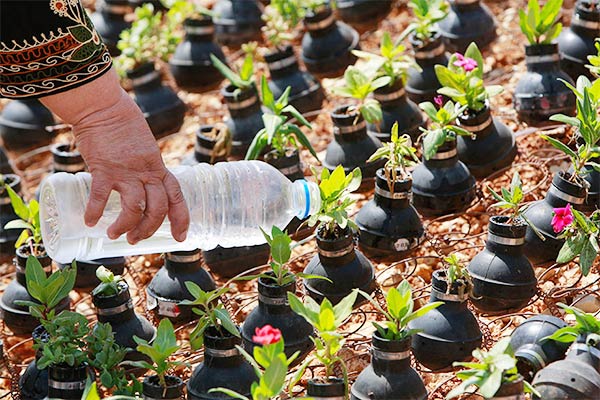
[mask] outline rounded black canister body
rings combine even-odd
[[[544,339],[567,325],[564,321],[559,318],[548,315],[537,315],[526,320],[517,327],[511,335],[511,346],[517,359],[517,368],[524,379],[530,382],[534,377],[537,372],[551,363],[563,358],[567,349],[569,344],[551,340]]]
[[[464,53],[468,47],[472,42],[476,43],[479,49],[485,49],[496,37],[496,22],[492,13],[486,5],[482,4],[480,0],[450,0],[450,11],[446,18],[439,22],[440,31],[445,44],[449,50]]]
[[[173,89],[162,83],[160,74],[152,63],[146,63],[135,69],[127,72],[127,76],[131,81],[135,101],[143,113],[146,120],[154,136],[158,139],[169,135],[178,132],[182,125],[186,110],[186,106]]]
[[[156,273],[146,289],[147,309],[152,311],[158,319],[167,318],[176,323],[188,322],[198,318],[197,314],[193,313],[191,306],[179,304],[185,300],[194,300],[193,296],[186,287],[186,282],[193,282],[205,291],[213,291],[216,287],[215,282],[207,271],[202,268],[201,249],[189,251],[179,251],[165,254],[165,263]]]
[[[380,337],[379,333],[375,332],[372,337],[371,363],[360,373],[350,390],[350,400],[372,399],[377,400],[394,400],[398,399],[415,400],[427,400],[428,394],[421,376],[410,366],[410,337],[403,340],[390,340]]]
[[[351,51],[359,49],[359,34],[354,29],[342,22],[336,21],[334,14],[329,6],[324,6],[314,11],[309,11],[304,19],[306,31],[302,39],[302,60],[308,71],[318,78],[335,78],[342,75],[347,66],[354,64],[358,58]]]
[[[224,87],[220,92],[225,100],[230,116],[224,120],[231,135],[232,145],[231,155],[238,158],[244,158],[249,147],[256,134],[265,127],[262,117],[263,112],[256,87],[253,84],[250,88],[239,89],[230,84]]]
[[[535,202],[525,211],[525,215],[546,240],[540,239],[532,229],[527,227],[526,242],[524,250],[525,254],[535,266],[550,263],[554,263],[564,242],[564,239],[558,239],[559,233],[554,232],[552,225],[553,212],[554,208],[563,208],[570,204],[575,207],[584,204],[586,196],[586,188],[574,182],[570,181],[570,176],[563,172],[558,172],[554,176],[550,187],[544,199]]]
[[[144,399],[159,399],[163,400],[180,399],[183,395],[185,384],[181,378],[173,375],[166,375],[165,378],[166,386],[161,385],[158,375],[146,376],[142,383],[143,388],[142,391],[142,395]]]
[[[429,161],[423,158],[422,163],[418,164],[412,173],[413,187],[413,204],[420,214],[426,216],[438,216],[450,214],[464,210],[470,206],[476,196],[476,182],[466,165],[459,160],[455,139],[443,144]]]
[[[564,28],[557,40],[561,59],[561,67],[575,82],[579,76],[584,75],[591,79],[594,78],[590,70],[584,66],[590,63],[587,57],[598,54],[595,45],[596,38],[600,36],[600,10],[596,3],[590,0],[578,0],[575,6],[573,15],[571,19],[571,24],[568,28]]]
[[[20,99],[18,100],[12,100],[5,105],[0,116],[0,138],[2,139],[3,147],[7,150],[20,152],[35,148],[44,146],[50,143],[52,136],[45,128],[56,124],[51,112],[37,99]]]
[[[261,39],[261,29],[263,22],[261,17],[262,13],[257,0],[218,0],[214,5],[212,10],[215,16],[214,20],[215,28],[215,37],[218,42],[224,45],[237,47],[249,42]]]
[[[462,114],[457,120],[457,124],[476,136],[457,136],[457,147],[459,158],[476,178],[483,178],[511,165],[517,153],[517,147],[515,138],[511,130],[499,120],[491,115],[488,104],[478,112],[471,114]]]
[[[65,364],[59,365],[50,365],[48,368],[48,398],[53,399],[78,400],[81,399],[86,386],[86,381],[90,375],[87,365],[83,365],[72,367]]]
[[[223,79],[223,77],[213,64],[211,58],[212,54],[226,65],[227,61],[224,54],[219,45],[213,41],[215,28],[212,19],[207,16],[203,18],[189,18],[184,21],[183,26],[185,33],[185,37],[178,45],[169,62],[170,71],[179,88],[194,93],[203,93],[218,88]]]
[[[575,95],[561,80],[574,84],[573,80],[561,69],[557,43],[530,45],[525,47],[527,72],[520,77],[513,95],[513,103],[518,114],[520,120],[532,125],[548,122],[551,116],[557,114],[573,115],[575,111]]]
[[[527,226],[523,220],[509,221],[509,217],[503,216],[492,216],[490,220],[485,248],[474,257],[468,266],[468,270],[472,278],[473,288],[471,300],[473,304],[479,311],[489,314],[505,314],[519,310],[527,305],[537,290],[537,280],[531,263],[525,255],[523,251]]]
[[[469,289],[466,285],[459,286],[458,282],[453,282],[449,290],[448,286],[446,270],[438,270],[433,272],[430,302],[443,301],[442,305],[430,311],[421,317],[410,322],[409,327],[419,331],[412,336],[412,351],[418,362],[433,371],[439,371],[451,368],[454,362],[470,360],[473,350],[480,347],[482,343],[482,334],[477,320],[468,307]]]
[[[379,22],[387,16],[391,9],[393,0],[336,0],[336,11],[341,20],[349,24],[356,29],[362,32],[376,28]]]
[[[406,89],[408,96],[414,103],[419,104],[422,102],[432,102],[437,95],[437,90],[442,87],[435,72],[435,64],[447,65],[449,60],[446,54],[445,46],[442,41],[441,36],[438,34],[427,43],[423,43],[411,35],[410,42],[414,51],[415,60],[421,69],[421,72],[413,68],[409,69],[408,74],[408,79],[406,83]]]
[[[89,16],[97,32],[108,49],[111,56],[118,56],[121,52],[117,47],[120,37],[121,32],[131,27],[131,22],[126,16],[133,11],[130,4],[127,0],[105,0],[97,2],[97,10]]]
[[[320,109],[325,98],[325,92],[318,80],[313,75],[306,71],[300,69],[293,47],[289,45],[265,54],[264,58],[270,73],[269,87],[276,99],[280,97],[289,86],[291,89],[288,101],[294,107],[302,114],[311,114]]]
[[[372,186],[371,183],[375,177],[376,171],[383,166],[384,161],[380,160],[372,162],[367,162],[370,157],[382,144],[377,138],[367,131],[367,125],[361,114],[354,110],[349,106],[343,106],[335,109],[331,114],[334,125],[334,137],[328,146],[326,152],[323,162],[324,167],[332,171],[339,165],[343,166],[345,172],[349,173],[357,167],[361,169],[363,179],[359,191],[371,190]]]
[[[399,179],[390,183],[385,175],[384,169],[379,169],[376,174],[374,198],[362,206],[354,219],[360,230],[359,245],[360,249],[368,256],[393,256],[398,259],[404,257],[421,244],[425,232],[419,216],[411,203],[412,195],[411,188],[413,182],[409,179]]]
[[[258,266],[267,264],[270,256],[270,248],[268,244],[262,244],[264,245],[246,246],[242,247],[226,248],[219,246],[211,250],[206,251],[202,251],[202,255],[205,265],[209,268],[210,272],[224,278],[232,278],[250,269]]]
[[[37,349],[34,360],[30,362],[19,378],[19,388],[22,400],[40,400],[46,398],[48,395],[48,368],[39,369],[37,363],[42,355],[42,351]],[[48,335],[45,329],[41,325],[36,327],[32,333],[32,338],[37,342],[46,342],[48,339]]]
[[[359,251],[355,249],[354,239],[348,228],[334,239],[325,238],[317,231],[317,246],[318,254],[313,257],[304,270],[305,274],[328,278],[332,282],[322,279],[305,279],[303,284],[308,294],[320,304],[325,297],[335,305],[357,288],[370,293],[376,288],[374,268],[370,261]],[[356,305],[362,303],[364,299],[357,299]]]
[[[281,287],[272,279],[261,277],[258,281],[258,305],[247,316],[241,330],[244,346],[249,354],[253,354],[253,350],[256,345],[252,339],[255,334],[256,329],[268,325],[280,330],[285,344],[285,353],[289,358],[297,351],[301,352],[293,364],[296,364],[305,358],[308,353],[313,349],[314,345],[310,337],[314,334],[313,327],[301,316],[292,311],[287,300],[288,293],[296,293],[296,280]]]
[[[347,388],[342,378],[328,377],[326,381],[313,379],[308,381],[307,388],[307,394],[309,398],[339,400],[345,398]]]
[[[232,390],[245,396],[250,396],[250,387],[257,378],[252,366],[247,362],[236,347],[242,345],[242,339],[227,333],[221,336],[212,326],[204,333],[204,360],[194,370],[187,384],[187,400],[213,400],[230,399],[228,395],[221,393],[208,393],[212,389],[220,387]]]

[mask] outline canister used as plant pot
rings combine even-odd
[[[221,393],[208,393],[212,389],[220,387],[232,390],[250,398],[250,387],[257,378],[252,366],[248,363],[235,346],[241,345],[241,339],[228,333],[221,335],[212,326],[204,333],[204,360],[195,369],[187,384],[187,400],[211,400],[230,399],[228,395]]]
[[[180,377],[172,375],[166,375],[165,378],[166,386],[162,386],[157,375],[144,377],[143,384],[142,395],[144,399],[158,399],[163,400],[180,399],[183,395],[185,383]]]
[[[302,317],[292,311],[287,300],[287,293],[296,293],[296,280],[284,286],[278,286],[274,280],[260,277],[258,281],[258,306],[248,314],[242,326],[241,332],[245,349],[251,354],[256,345],[251,338],[255,335],[255,330],[264,326],[269,325],[280,330],[285,344],[285,354],[289,357],[297,351],[301,352],[294,363],[300,362],[315,347],[310,337],[314,331],[312,326]]]
[[[425,400],[429,397],[423,381],[417,372],[411,367],[410,354],[410,337],[403,340],[389,340],[382,337],[376,331],[372,337],[371,362],[359,375],[350,390],[350,400],[357,400],[369,399],[378,400],[394,400],[398,399],[415,400]]]
[[[526,320],[517,327],[511,335],[511,347],[517,359],[517,367],[520,374],[529,382],[533,379],[536,373],[547,365],[564,357],[569,344],[563,343],[557,341],[544,339],[567,325],[564,321],[559,318],[549,315],[537,315]]]
[[[376,1],[368,0],[336,0],[336,11],[340,19],[362,32],[377,28],[378,23],[388,15],[391,9],[393,0],[380,0]]]
[[[326,168],[332,171],[339,165],[343,166],[345,172],[349,173],[357,167],[361,169],[363,179],[360,186],[359,191],[370,190],[377,170],[383,166],[385,160],[380,160],[373,162],[366,162],[370,157],[382,144],[377,138],[367,131],[367,127],[366,122],[360,113],[348,106],[343,106],[335,109],[331,114],[334,125],[334,137],[327,148],[323,165]]]
[[[118,56],[121,52],[117,47],[121,32],[131,27],[131,21],[126,16],[133,11],[132,7],[128,0],[105,0],[97,2],[96,11],[89,16],[97,32],[101,37],[103,42],[107,47],[111,56]]]
[[[22,400],[41,400],[48,397],[48,368],[39,369],[37,363],[42,355],[40,350],[36,350],[35,359],[30,363],[21,375],[19,379],[19,388]],[[45,329],[41,326],[36,327],[32,333],[32,338],[35,340],[40,340],[44,342],[48,341],[48,335]]]
[[[21,219],[16,214],[11,204],[10,198],[7,191],[2,187],[0,187],[0,258],[7,259],[13,256],[15,251],[15,244],[21,232],[19,229],[4,229],[4,227],[9,221]],[[19,193],[21,189],[21,179],[18,175],[12,174],[3,175],[4,184],[12,188],[15,192]]]
[[[449,50],[464,53],[472,41],[475,42],[480,50],[486,48],[496,37],[496,22],[492,13],[486,5],[479,0],[450,0],[450,11],[446,18],[439,22],[440,31],[445,44]]]
[[[517,311],[526,306],[537,291],[537,280],[531,263],[523,252],[527,225],[521,218],[510,222],[508,216],[494,216],[490,218],[485,248],[474,257],[468,266],[468,270],[472,278],[473,290],[471,300],[475,307],[482,312],[490,314],[506,314]]]
[[[600,10],[596,2],[591,0],[578,0],[575,5],[570,27],[563,30],[557,40],[561,57],[561,67],[575,82],[581,74],[593,79],[593,76],[589,69],[584,66],[589,63],[587,56],[598,54],[595,45],[596,38],[600,36]]]
[[[168,86],[162,83],[160,73],[155,68],[154,63],[146,63],[133,70],[127,72],[127,76],[131,81],[135,101],[143,113],[146,120],[155,138],[161,138],[177,132],[182,126],[186,110],[186,106],[174,91]]]
[[[419,246],[423,239],[425,231],[419,216],[411,203],[412,194],[411,190],[412,180],[408,179],[398,180],[391,182],[391,188],[383,168],[379,169],[376,174],[374,198],[362,206],[355,219],[360,231],[359,242],[360,249],[368,256],[382,257],[393,256],[397,259],[402,258]]]
[[[229,117],[224,120],[231,135],[232,143],[232,148],[231,155],[238,158],[243,158],[256,134],[264,127],[260,100],[255,86],[245,89],[239,89],[230,84],[225,87],[220,91],[225,100],[229,113]]]
[[[75,285],[76,288],[92,288],[98,285],[100,282],[96,275],[96,270],[101,266],[103,266],[111,271],[115,275],[123,275],[127,262],[124,257],[113,257],[111,258],[106,258],[89,261],[75,261],[77,270],[77,273]],[[71,264],[63,264],[57,263],[61,269],[66,267]]]
[[[565,359],[554,362],[538,372],[532,382],[535,389],[539,392],[540,396],[533,396],[534,399],[542,400],[551,399],[588,400],[592,400],[597,399],[600,389],[600,344],[591,345],[585,344],[585,337],[581,337],[570,346]]]
[[[476,136],[457,136],[457,147],[459,158],[476,178],[484,178],[495,172],[511,165],[517,153],[517,147],[515,138],[511,130],[499,120],[491,115],[489,106],[487,103],[485,108],[474,114],[461,114],[457,120],[457,124]]]
[[[80,152],[68,143],[60,143],[53,145],[50,149],[52,156],[52,173],[61,172],[76,173],[85,171],[86,165]]]
[[[231,278],[236,276],[243,272],[258,266],[267,264],[270,256],[270,248],[268,244],[259,245],[229,248],[225,248],[218,246],[214,249],[207,251],[202,251],[202,255],[204,262],[211,272],[223,278]]]
[[[564,208],[568,203],[576,207],[580,205],[584,204],[586,196],[586,188],[576,183],[569,180],[570,176],[563,172],[559,172],[554,175],[552,183],[544,199],[535,202],[526,210],[525,215],[543,236],[546,240],[541,240],[531,228],[527,228],[526,241],[524,252],[529,259],[535,266],[550,263],[554,263],[565,240],[556,238],[559,234],[554,232],[551,222],[553,217],[553,208]]]
[[[453,282],[449,290],[446,270],[438,270],[433,272],[430,302],[443,301],[442,305],[430,311],[425,315],[410,322],[409,328],[419,330],[412,338],[412,350],[415,357],[421,364],[433,371],[439,371],[448,369],[452,367],[453,362],[470,360],[473,349],[480,348],[482,341],[482,334],[477,320],[468,307],[469,289],[468,284],[461,280]]]
[[[6,287],[0,299],[0,307],[5,325],[16,335],[31,334],[35,328],[39,325],[39,321],[29,313],[29,307],[16,304],[19,301],[39,302],[31,297],[27,290],[25,272],[27,259],[30,254],[29,245],[24,245],[15,250],[15,263],[16,277]],[[50,273],[52,266],[52,260],[45,253],[43,246],[37,245],[38,252],[45,255],[36,257],[46,271]],[[64,310],[68,309],[70,305],[70,298],[66,297],[54,308],[57,314]]]
[[[547,122],[552,115],[557,114],[573,115],[575,111],[575,95],[561,80],[574,84],[573,80],[561,69],[557,43],[543,44],[529,45],[525,47],[527,72],[523,74],[518,82],[513,95],[513,103],[520,120],[529,124],[533,125]]]
[[[133,335],[150,342],[154,338],[156,330],[148,320],[135,312],[133,302],[130,295],[129,288],[126,282],[122,281],[119,284],[119,294],[106,296],[101,294],[92,295],[93,304],[95,305],[98,322],[103,323],[109,322],[115,335],[115,342],[120,345],[127,348],[134,349],[137,347],[137,343],[133,340]],[[125,359],[135,361],[146,359],[145,356],[136,350],[131,350],[126,354]]]
[[[264,155],[264,161],[275,167],[291,181],[293,182],[300,179],[304,179],[303,169],[298,150],[296,149],[289,149],[289,151],[282,157],[278,155],[276,151],[271,151]],[[308,218],[302,220],[295,216],[285,229],[290,236],[296,241],[301,240],[309,236],[314,231],[314,227],[310,227],[305,223]]]
[[[220,43],[229,46],[238,46],[253,41],[259,41],[261,38],[261,29],[263,22],[261,17],[262,13],[257,0],[218,0],[213,7],[215,30],[215,38]]]
[[[336,78],[343,74],[347,66],[354,64],[358,58],[351,51],[359,49],[359,34],[354,29],[342,22],[337,21],[331,9],[327,4],[314,11],[308,11],[304,19],[304,24],[306,31],[302,39],[302,59],[308,71],[318,78]]]
[[[183,165],[195,165],[199,163],[207,163],[214,164],[219,162],[228,161],[224,151],[223,152],[219,149],[221,145],[217,143],[218,139],[216,136],[217,132],[214,125],[201,125],[195,135],[196,139],[193,153],[183,159],[181,163]]]
[[[468,208],[476,196],[476,182],[466,165],[459,160],[455,140],[442,144],[430,161],[423,158],[422,162],[416,166],[412,174],[413,186],[413,204],[420,214],[426,216],[440,216],[458,212]]]
[[[85,389],[87,379],[93,376],[89,370],[87,365],[81,365],[76,367],[72,367],[63,363],[62,365],[50,365],[48,368],[48,399],[54,399],[77,400],[81,399]]]
[[[37,99],[19,99],[8,102],[0,115],[0,137],[6,150],[22,152],[35,148],[44,146],[50,143],[52,136],[45,128],[55,125],[55,121],[51,112]]]
[[[413,68],[408,71],[409,76],[406,85],[406,90],[410,99],[417,104],[428,101],[432,102],[437,95],[437,90],[442,87],[435,72],[435,64],[447,65],[448,63],[445,46],[442,41],[441,36],[438,34],[427,43],[423,43],[417,39],[412,35],[410,38],[410,42],[414,51],[415,60],[422,70],[421,72]]]
[[[327,399],[334,400],[340,400],[346,398],[347,385],[345,384],[343,379],[332,377],[320,379],[312,379],[308,381],[307,388],[307,396],[310,398],[323,400]]]
[[[224,63],[227,63],[225,56],[219,45],[213,41],[215,28],[211,17],[207,16],[200,18],[188,18],[183,22],[183,26],[185,33],[185,37],[177,47],[173,55],[169,61],[170,70],[179,88],[192,93],[203,93],[218,88],[223,79],[222,75],[214,66],[211,59],[211,54],[216,57]]]
[[[522,377],[518,377],[516,380],[509,382],[503,382],[500,387],[497,391],[494,397],[490,398],[490,400],[505,400],[509,399],[516,400],[525,400],[524,385],[524,380]]]
[[[384,143],[390,141],[392,126],[398,122],[398,130],[400,134],[408,134],[415,143],[421,134],[420,127],[425,127],[426,123],[422,113],[418,106],[407,97],[406,92],[401,79],[396,79],[393,84],[376,89],[373,94],[374,99],[380,102],[383,118],[378,124],[368,124],[368,130]]]
[[[357,288],[368,293],[372,292],[377,286],[373,265],[360,251],[356,250],[353,236],[350,230],[347,228],[338,234],[336,238],[329,238],[323,237],[322,232],[317,232],[317,248],[318,254],[313,257],[305,268],[303,273],[327,278],[331,281],[323,279],[305,279],[304,284],[307,294],[320,304],[325,297],[335,305]],[[358,298],[355,305],[362,303],[364,299]]]
[[[146,288],[147,309],[152,311],[158,319],[167,318],[176,323],[188,322],[198,318],[196,314],[192,312],[192,307],[179,304],[184,300],[194,300],[193,296],[188,290],[185,283],[192,282],[196,284],[204,291],[213,291],[216,287],[214,281],[208,272],[202,268],[201,249],[189,251],[181,251],[165,254],[165,263],[158,271]]]
[[[283,94],[287,87],[291,88],[289,99],[289,103],[297,109],[300,113],[305,114],[319,110],[325,97],[325,92],[317,79],[308,72],[300,69],[293,47],[289,45],[282,48],[278,48],[266,54],[264,58],[270,73],[269,87],[275,98],[279,98]]]

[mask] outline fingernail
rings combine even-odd
[[[187,238],[187,234],[188,232],[189,231],[185,230],[178,235],[177,239],[179,242],[183,242]]]

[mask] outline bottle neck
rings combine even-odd
[[[220,368],[230,367],[228,368],[235,367],[241,365],[244,361],[244,359],[236,348],[222,349],[216,349],[205,346],[204,351],[204,362],[207,367],[222,367]]]
[[[401,353],[391,352],[386,352],[373,348],[372,351],[372,365],[375,373],[380,374],[399,373],[407,369],[411,368],[410,363],[410,350]]]
[[[292,200],[292,205],[293,215],[299,219],[302,220],[315,213],[321,208],[321,203],[320,190],[316,183],[307,181],[302,179],[291,182]]]
[[[548,204],[554,208],[560,208],[564,207],[569,203],[573,205],[579,205],[585,202],[585,198],[579,198],[563,192],[559,189],[553,184],[552,184],[549,189],[544,200]]]
[[[499,253],[506,254],[514,256],[518,256],[523,254],[524,247],[525,241],[525,237],[513,238],[507,238],[498,236],[488,233],[488,237],[486,241],[486,249],[493,253]]]
[[[127,302],[113,307],[107,308],[98,308],[97,313],[98,321],[102,323],[109,322],[109,323],[122,322],[130,320],[135,318],[135,313],[132,300],[130,298]]]

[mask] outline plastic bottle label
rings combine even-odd
[[[158,299],[147,293],[147,309],[152,310],[157,309],[156,311],[158,315],[166,317],[177,317],[182,313],[179,307],[176,302],[171,302]]]

